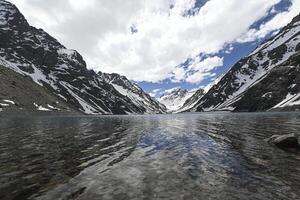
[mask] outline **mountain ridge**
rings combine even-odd
[[[148,103],[143,105],[138,104],[128,97],[120,93],[114,86],[107,82],[98,74],[92,70],[87,69],[87,65],[83,58],[77,51],[68,49],[47,33],[41,29],[37,29],[29,25],[25,18],[20,12],[16,6],[4,0],[0,2],[0,64],[13,70],[18,73],[29,77],[37,84],[46,88],[49,92],[54,94],[70,105],[77,108],[81,112],[87,114],[144,114],[151,110],[151,113],[165,113],[164,107],[158,103],[155,99],[146,99]],[[144,93],[147,97],[143,90],[139,90],[140,93]],[[123,81],[130,82],[127,78]]]
[[[170,92],[168,92],[162,95],[158,98],[158,101],[163,104],[167,107],[169,112],[175,112],[182,107],[185,101],[192,96],[195,92],[196,91],[190,91],[179,88],[177,88]]]
[[[297,15],[287,26],[282,29],[274,36],[257,47],[250,55],[243,58],[239,61],[202,97],[198,99],[197,103],[187,110],[191,112],[220,111],[233,111],[238,112],[245,111],[249,112],[262,111],[269,111],[275,109],[277,104],[286,99],[289,94],[289,88],[294,84],[299,87],[299,81],[291,83],[276,82],[276,76],[274,75],[279,68],[281,68],[281,73],[289,72],[289,63],[293,63],[295,71],[292,73],[294,77],[298,74],[299,64],[298,56],[300,49],[300,15]],[[297,90],[294,97],[294,93],[290,94],[296,99],[292,103],[298,101],[297,95],[298,90]],[[286,104],[284,109],[282,106],[279,110],[290,110]],[[296,79],[292,78],[292,77],[285,82],[292,82]],[[267,88],[271,85],[273,85],[272,89],[266,90],[263,88]],[[281,94],[276,93],[276,88],[281,90]],[[294,109],[298,109],[299,106],[293,105]],[[283,78],[277,73],[277,78]],[[262,94],[258,91],[263,91],[266,93]],[[272,93],[273,95],[267,95],[268,92]],[[265,83],[261,87],[259,83]],[[254,101],[256,105],[252,105]],[[275,88],[274,83],[277,83]]]

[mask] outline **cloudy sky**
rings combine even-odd
[[[57,39],[68,48],[75,49],[80,52],[88,63],[88,67],[98,71],[119,73],[137,82],[148,92],[158,94],[166,90],[177,87],[192,89],[202,87],[226,71],[238,60],[254,49],[261,41],[275,33],[282,27],[291,21],[300,11],[300,0],[163,0],[19,0],[9,0],[18,6],[18,7],[32,25],[45,30]]]

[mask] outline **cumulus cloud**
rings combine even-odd
[[[156,88],[158,89],[154,89],[148,94],[152,97],[158,97],[164,93],[164,91],[160,88]]]
[[[210,62],[217,62],[213,55],[223,50],[225,46],[241,38],[241,34],[248,32],[249,38],[261,37],[267,33],[288,23],[291,17],[297,14],[295,10],[299,7],[299,0],[293,0],[293,6],[288,12],[276,14],[275,18],[266,23],[258,30],[248,30],[251,25],[266,15],[280,0],[249,0],[245,1],[235,0],[211,0],[200,8],[195,8],[196,0],[114,0],[63,0],[9,0],[17,5],[33,25],[43,28],[68,47],[75,49],[82,53],[87,61],[89,68],[106,72],[114,72],[122,74],[135,81],[145,81],[158,82],[168,78],[174,82],[187,81],[195,84],[207,77],[213,76],[213,70],[220,65],[223,59],[218,57],[218,66],[202,59],[212,57]],[[188,68],[180,65],[188,59],[194,60]],[[240,39],[240,42],[247,41],[251,39]],[[280,25],[276,24],[280,20]]]
[[[150,93],[149,92],[150,96],[155,97],[159,97],[164,94],[169,94],[175,91],[175,90],[182,89],[179,87],[172,87],[174,88],[166,89],[159,88],[157,89],[153,89]],[[194,90],[196,90],[195,88]]]
[[[279,13],[269,21],[266,21],[268,22],[262,24],[258,29],[250,29],[247,33],[242,35],[241,37],[236,40],[241,43],[246,42],[251,42],[265,37],[266,35],[275,31],[275,33],[281,28],[288,24],[300,11],[300,1],[298,0],[292,0],[292,5],[287,11]],[[271,10],[271,12],[275,12],[277,11]]]
[[[164,93],[169,94],[175,91],[176,90],[180,89],[180,87],[173,87],[175,88],[171,88],[164,91]]]
[[[208,77],[213,77],[217,74],[211,72],[218,67],[223,66],[223,58],[217,57],[219,56],[215,56],[213,57],[209,57],[203,60],[200,60],[200,58],[198,56],[195,60],[189,67],[190,71],[191,70],[195,72],[193,73],[188,76],[187,75],[186,81],[192,83],[198,83]]]

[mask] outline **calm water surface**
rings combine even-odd
[[[236,114],[210,114],[156,115],[156,116],[70,117],[0,118],[0,199],[15,200],[38,199],[44,200],[72,199],[87,200],[112,199],[116,200],[167,199],[205,200],[210,199],[300,199],[300,154],[286,152],[269,145],[263,140],[275,134],[300,133],[300,113]]]

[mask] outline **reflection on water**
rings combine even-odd
[[[247,199],[300,199],[300,155],[286,152],[265,143],[264,139],[274,134],[300,133],[300,113],[232,114],[211,113],[206,114],[163,115],[151,116],[77,117],[44,117],[27,119],[21,118],[10,118],[0,119],[0,199],[80,199],[84,200],[95,199]]]

